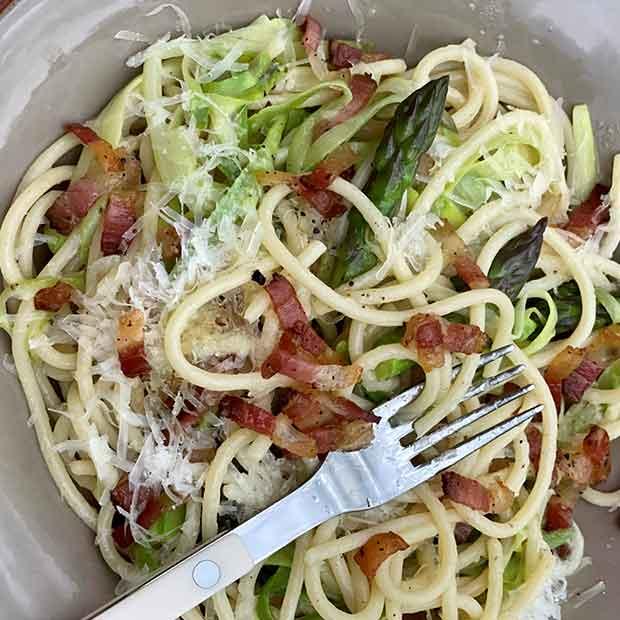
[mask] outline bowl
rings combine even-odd
[[[334,0],[313,3],[313,13],[333,34],[350,35],[360,28],[386,51],[402,56],[412,30],[416,28],[415,58],[438,45],[473,37],[485,53],[497,52],[520,61],[537,71],[554,95],[570,103],[588,102],[596,125],[604,173],[609,175],[610,154],[620,150],[620,83],[611,71],[620,65],[620,4],[615,0],[601,0],[591,3],[556,0],[374,0]],[[132,74],[123,61],[141,45],[113,39],[118,30],[140,31],[151,37],[176,28],[173,13],[166,11],[149,18],[144,15],[161,4],[161,0],[62,0],[19,0],[13,3],[0,1],[0,82],[0,159],[3,171],[0,186],[0,207],[4,214],[23,172],[37,154],[60,134],[64,122],[91,118]],[[2,396],[0,446],[0,599],[4,618],[74,620],[112,598],[116,581],[97,553],[92,534],[64,505],[44,465],[33,430],[28,425],[28,407],[18,382],[10,368],[8,337],[0,339],[0,392]],[[620,561],[616,539],[620,532],[617,514],[581,504],[576,515],[586,537],[586,552],[593,562],[570,581],[569,591],[584,588],[603,578],[609,591],[575,610],[574,599],[565,604],[565,619],[576,620],[586,613],[603,620],[617,618],[620,605],[620,588],[615,587]],[[209,31],[215,24],[237,26],[260,14],[280,10],[289,15],[297,4],[288,0],[205,2],[198,0],[177,0],[176,4],[189,15],[195,32]],[[367,16],[363,23],[355,20],[348,6],[361,7]]]

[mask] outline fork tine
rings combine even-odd
[[[444,426],[435,430],[419,439],[405,449],[408,451],[407,458],[413,458],[444,439],[458,432],[489,414],[529,393],[534,387],[531,383],[519,389],[503,396],[491,403],[484,405]],[[397,426],[395,430],[401,430]]]
[[[396,413],[403,407],[410,403],[420,394],[424,387],[424,382],[413,386],[390,400],[380,405],[373,410],[374,415],[381,417],[390,417]],[[483,366],[489,363],[497,360],[511,352],[514,348],[514,344],[511,343],[480,356],[478,366]],[[462,365],[457,363],[452,370],[453,379],[458,373]],[[481,383],[487,384],[493,379],[487,379]],[[484,391],[492,388],[487,387]],[[503,380],[508,382],[508,379]]]
[[[490,428],[452,448],[434,458],[427,463],[413,467],[407,478],[407,485],[411,488],[431,478],[470,455],[504,434],[528,421],[543,410],[543,405],[537,405]],[[406,448],[399,456],[408,460],[408,452]]]
[[[494,376],[472,385],[463,396],[463,398],[458,402],[462,403],[473,397],[491,390],[509,381],[520,374],[525,369],[524,365],[520,364]],[[410,421],[402,424],[395,426],[392,435],[401,438],[412,432],[412,425]],[[528,386],[524,393],[520,390],[515,393],[516,395],[506,400],[504,396],[500,400],[504,399],[504,404],[528,392],[533,386]],[[489,409],[488,413],[504,405],[499,404],[493,409]],[[465,418],[459,418],[460,421]]]

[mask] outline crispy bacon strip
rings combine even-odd
[[[354,556],[355,561],[366,576],[370,580],[374,579],[379,568],[384,561],[398,551],[403,551],[407,549],[408,545],[402,537],[395,533],[391,532],[380,533],[373,536],[362,546]]]
[[[69,234],[88,212],[102,193],[100,185],[97,181],[91,179],[83,178],[71,184],[67,190],[57,198],[46,214],[52,227],[64,235]]]
[[[34,305],[37,310],[40,310],[56,312],[62,308],[65,304],[69,302],[74,290],[72,286],[63,282],[57,282],[54,286],[41,289],[35,294],[34,301]]]
[[[557,409],[559,410],[563,396],[568,405],[579,402],[585,392],[598,378],[604,369],[604,365],[590,358],[592,348],[584,349],[568,346],[559,353],[551,362],[544,373],[544,377],[552,394]]]
[[[442,485],[444,494],[450,499],[476,510],[486,513],[490,511],[492,506],[492,498],[490,493],[482,484],[475,480],[462,476],[455,472],[448,471],[442,474]]]
[[[596,332],[593,337],[590,344],[587,348],[587,357],[591,360],[602,366],[606,366],[620,357],[620,324],[612,324]]]
[[[285,332],[281,337],[277,346],[261,367],[261,373],[264,378],[269,378],[279,372],[296,380],[309,385],[316,389],[327,391],[331,391],[344,388],[356,384],[361,375],[362,369],[355,366],[342,366],[334,364],[321,364],[312,356],[298,346],[290,332]]]
[[[307,201],[325,219],[331,219],[339,216],[346,212],[347,208],[338,194],[327,189],[334,179],[342,174],[357,162],[358,157],[349,146],[344,146],[336,151],[310,173],[302,175],[297,175],[280,171],[261,171],[255,175],[260,184],[269,186],[283,183],[288,185]]]
[[[441,225],[434,230],[434,236],[443,246],[445,257],[446,267],[452,267],[458,276],[468,285],[470,289],[487,288],[490,286],[489,281],[475,261],[470,252],[456,232],[449,223],[444,220]]]
[[[322,27],[320,23],[310,16],[306,16],[303,26],[303,37],[302,41],[308,55],[315,54],[322,39]]]
[[[320,190],[304,189],[301,193],[302,197],[320,214],[323,219],[329,220],[343,215],[347,210],[347,208],[338,194],[329,190]]]
[[[594,425],[582,442],[582,448],[585,455],[590,461],[592,465],[591,477],[588,482],[589,485],[594,485],[604,481],[608,478],[611,469],[610,460],[610,443],[609,436],[606,430]]]
[[[451,323],[447,321],[443,321],[443,336],[444,344],[449,352],[458,352],[467,354],[480,353],[489,343],[489,337],[475,325]]]
[[[135,204],[137,197],[136,192],[126,192],[122,194],[118,193],[111,194],[103,215],[102,231],[101,236],[101,250],[104,256],[107,256],[120,253],[124,238],[124,236],[135,223],[136,219]]]
[[[316,133],[319,135],[323,133],[354,116],[369,103],[377,88],[377,83],[368,75],[357,74],[351,77],[350,87],[352,95],[352,99],[339,112],[329,119],[317,124]]]
[[[118,151],[113,148],[109,143],[101,138],[91,129],[83,125],[76,123],[65,125],[65,129],[77,136],[80,141],[92,150],[99,164],[106,173],[111,172],[121,172],[123,169],[123,162]]]
[[[328,410],[321,407],[319,401],[311,395],[301,392],[294,391],[282,411],[294,424],[298,429],[305,432],[314,429],[333,423],[335,419],[335,415]]]
[[[286,415],[280,414],[275,419],[274,431],[272,437],[274,444],[299,457],[310,458],[317,455],[317,444],[314,438],[296,429],[293,424]]]
[[[360,48],[349,45],[341,41],[336,40],[332,40],[329,47],[330,55],[330,64],[336,69],[346,69],[360,62],[362,59],[363,52]]]
[[[414,345],[418,355],[418,360],[426,372],[444,366],[444,352],[458,352],[469,354],[481,352],[489,343],[489,337],[476,326],[451,323],[436,315],[421,313],[413,316],[407,323],[405,333],[402,340],[403,346],[410,347]]]
[[[160,496],[152,489],[148,487],[141,486],[138,492],[137,507],[139,514],[137,522],[140,526],[147,529],[160,517],[162,510],[162,505]],[[119,481],[111,493],[111,499],[114,506],[122,508],[126,512],[130,511],[135,491],[130,488],[128,477],[124,476]]]
[[[542,435],[538,428],[532,424],[529,424],[526,429],[526,435],[529,447],[529,455],[530,461],[535,471],[537,471],[539,466],[542,443]]]
[[[150,366],[147,360],[144,345],[144,315],[140,310],[134,309],[121,314],[118,321],[116,344],[117,351],[122,372],[129,378],[147,375],[150,371]]]
[[[436,368],[442,367],[444,363],[443,331],[440,317],[432,314],[425,314],[421,313],[413,316],[406,324],[406,330],[402,342],[403,346],[412,348],[409,345],[414,345],[417,352],[419,362],[426,372]]]
[[[161,248],[162,256],[163,260],[167,262],[171,261],[175,261],[181,256],[181,240],[174,227],[167,225],[160,226],[157,232],[157,241]]]
[[[554,531],[562,529],[566,529],[572,526],[572,520],[573,508],[563,501],[561,497],[557,495],[553,495],[549,500],[547,505],[544,522],[544,529],[547,531]]]
[[[551,362],[545,371],[544,378],[552,394],[557,410],[561,407],[562,389],[562,383],[574,370],[578,368],[585,356],[585,350],[569,346],[559,353]]]
[[[121,524],[117,526],[112,529],[112,537],[114,542],[118,548],[122,549],[126,549],[132,545],[135,542],[128,523],[124,520]]]
[[[265,287],[279,320],[281,327],[285,330],[291,330],[301,338],[300,344],[305,350],[314,355],[321,355],[327,346],[323,340],[311,327],[307,316],[301,304],[291,283],[284,277],[276,273]]]
[[[564,227],[564,229],[586,240],[593,235],[601,224],[608,222],[610,217],[609,210],[609,206],[603,206],[602,195],[609,193],[609,188],[600,185],[596,185],[587,200],[572,210],[569,215],[569,220]]]
[[[332,451],[338,450],[344,439],[344,429],[342,425],[338,424],[329,424],[319,427],[310,429],[306,431],[307,435],[313,438],[316,443],[318,454],[326,454]]]
[[[579,402],[585,392],[598,378],[604,369],[602,366],[586,357],[574,371],[563,381],[562,388],[567,405]]]
[[[313,395],[322,408],[339,417],[349,420],[360,420],[372,423],[378,423],[381,419],[373,414],[363,409],[351,400],[325,393],[318,392]]]
[[[457,522],[454,527],[454,534],[457,544],[457,545],[464,544],[469,541],[469,539],[474,531],[474,528],[466,522]],[[426,620],[426,617],[423,619]]]
[[[250,403],[237,396],[227,395],[220,401],[220,414],[235,421],[240,426],[251,429],[258,433],[271,437],[275,429],[275,417],[268,411]]]

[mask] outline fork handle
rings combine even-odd
[[[126,620],[133,617],[140,617],[148,611],[149,620],[173,620],[246,574],[258,563],[307,531],[342,512],[337,501],[330,501],[331,494],[327,493],[320,471],[315,476],[295,491],[230,532],[200,547],[176,563],[154,574],[148,581],[132,590],[90,615],[83,620]]]

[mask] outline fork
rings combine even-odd
[[[425,384],[418,384],[373,410],[380,419],[370,446],[354,452],[330,452],[316,473],[298,489],[234,529],[202,545],[174,564],[154,574],[145,582],[88,616],[85,620],[124,620],[135,617],[148,610],[149,620],[171,620],[194,607],[246,574],[267,557],[311,529],[332,518],[348,512],[364,510],[384,504],[445,470],[507,432],[527,422],[544,408],[536,405],[485,430],[422,464],[413,465],[410,460],[505,405],[522,397],[533,389],[533,385],[527,385],[482,406],[418,439],[410,445],[403,446],[400,441],[414,431],[410,423],[393,426],[389,421],[399,410],[419,395]],[[472,385],[463,397],[462,402],[498,387],[514,378],[524,370],[524,365],[517,365]],[[479,366],[501,359],[514,348],[512,344],[480,356]],[[459,371],[458,365],[453,368],[453,376]]]

